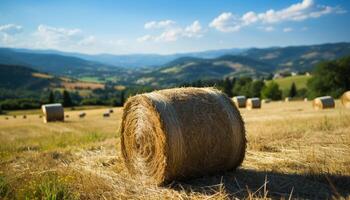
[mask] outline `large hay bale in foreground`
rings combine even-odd
[[[246,97],[244,96],[236,96],[232,98],[234,103],[235,103],[236,107],[238,108],[242,108],[246,107]]]
[[[335,103],[333,97],[329,96],[324,96],[322,97],[318,97],[314,99],[313,104],[313,108],[316,110],[320,110],[328,108],[333,108],[335,107]]]
[[[59,103],[55,104],[50,104],[42,105],[42,110],[44,115],[43,119],[45,123],[49,122],[58,121],[64,121],[64,110],[61,104]]]
[[[214,173],[220,171],[233,170],[239,166],[244,159],[246,144],[244,123],[238,110],[234,105],[231,99],[216,89],[208,88],[178,88],[137,95],[128,99],[125,105],[122,121],[121,130],[121,149],[127,167],[130,173],[142,182],[160,185],[175,180],[179,180]]]
[[[347,108],[350,108],[350,91],[345,92],[342,96],[341,99],[342,104]]]
[[[254,97],[256,98],[248,98],[247,103],[247,109],[251,110],[252,109],[257,109],[261,108],[261,103],[260,98]]]

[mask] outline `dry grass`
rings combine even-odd
[[[86,110],[87,116],[83,119],[78,118],[79,111],[69,111],[70,119],[64,123],[43,124],[37,114],[27,115],[28,119],[19,118],[6,120],[0,115],[0,199],[13,199],[62,197],[70,199],[226,199],[235,197],[251,199],[258,198],[311,198],[315,199],[336,198],[350,198],[350,110],[342,107],[337,100],[335,109],[314,111],[311,102],[291,102],[287,103],[277,102],[262,105],[262,110],[251,110],[241,109],[242,115],[246,123],[248,142],[248,151],[242,167],[235,172],[229,172],[181,182],[175,182],[165,187],[145,186],[135,180],[131,179],[123,163],[120,151],[119,135],[118,130],[121,120],[122,109],[117,107],[109,119],[101,116],[107,109]]]

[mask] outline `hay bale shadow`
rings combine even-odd
[[[236,197],[240,199],[249,198],[251,194],[254,197],[263,197],[267,195],[268,198],[278,199],[282,198],[287,199],[291,196],[294,198],[311,199],[329,199],[333,197],[345,197],[350,195],[350,176],[344,176],[328,174],[286,174],[275,172],[269,172],[244,169],[239,169],[235,172],[228,172],[216,175],[199,178],[186,181],[174,182],[169,185],[168,186],[176,190],[184,190],[188,193],[192,192],[196,192],[208,195],[212,195],[223,189],[231,198]],[[264,187],[266,184],[266,192]]]

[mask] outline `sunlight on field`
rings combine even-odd
[[[293,82],[294,82],[297,88],[299,89],[306,88],[307,84],[307,81],[312,77],[310,76],[302,75],[298,75],[296,76],[292,76],[283,78],[275,79],[274,81],[279,84],[279,86],[282,91],[287,90],[289,90]],[[267,81],[268,84],[271,81]]]
[[[22,118],[23,113],[16,112],[16,120],[11,116],[0,116],[0,189],[2,197],[35,198],[38,193],[48,191],[52,193],[60,191],[69,199],[83,198],[98,199],[108,198],[141,199],[187,198],[192,199],[206,198],[221,199],[236,197],[243,198],[285,197],[316,198],[349,197],[350,173],[350,109],[345,110],[337,100],[335,109],[319,111],[314,111],[310,102],[298,102],[274,102],[262,105],[262,110],[252,110],[240,109],[245,122],[248,142],[246,157],[242,167],[235,172],[231,172],[180,182],[176,182],[164,187],[145,186],[130,177],[125,167],[121,156],[118,130],[121,122],[122,108],[114,108],[114,112],[109,119],[101,116],[108,108],[101,108],[86,110],[87,115],[83,120],[78,117],[79,111],[66,111],[67,118],[65,122],[61,122],[44,124],[35,112],[27,112],[27,119]]]

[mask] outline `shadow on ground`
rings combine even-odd
[[[341,176],[329,174],[311,174],[313,175],[286,174],[274,172],[267,172],[243,169],[239,169],[235,172],[228,172],[213,176],[208,176],[187,181],[175,182],[169,186],[176,190],[180,190],[184,189],[188,192],[196,192],[203,193],[208,195],[213,194],[219,191],[221,186],[230,197],[248,198],[250,194],[256,197],[264,197],[264,187],[266,184],[267,197],[272,198],[288,198],[291,194],[293,198],[314,199],[328,199],[334,197],[346,197],[350,195],[350,176]]]

